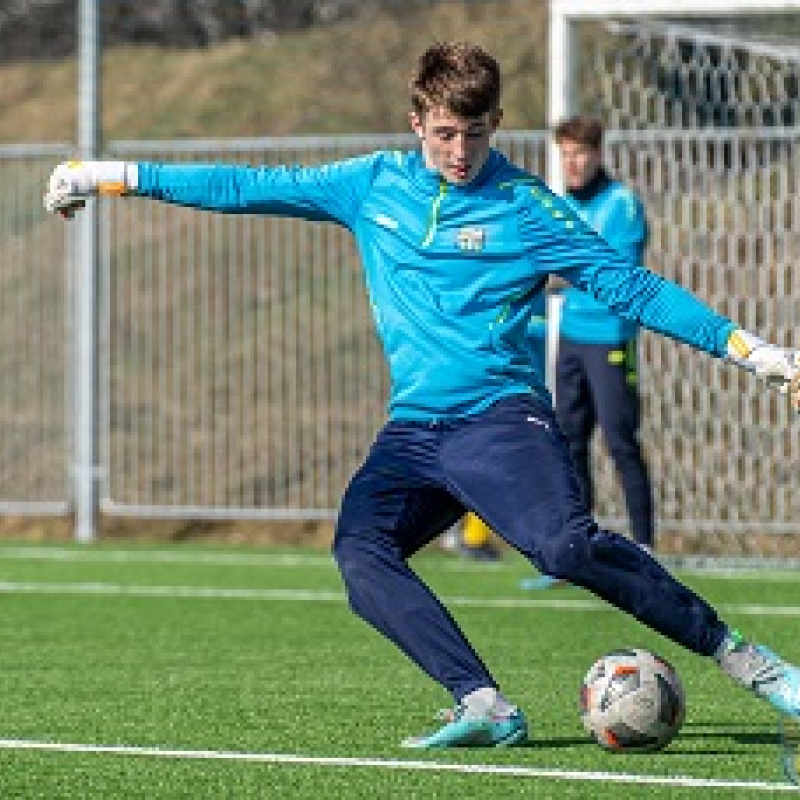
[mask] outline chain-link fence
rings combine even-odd
[[[334,517],[341,492],[383,420],[387,389],[385,368],[372,327],[356,253],[349,235],[335,226],[284,219],[213,214],[134,199],[101,202],[99,438],[102,510],[118,515],[201,518],[306,519]],[[701,294],[711,305],[774,340],[791,346],[800,311],[794,289],[793,263],[800,252],[796,129],[756,129],[745,131],[610,132],[608,139],[609,166],[643,193],[652,229],[648,266]],[[647,333],[642,344],[643,441],[653,473],[662,541],[672,550],[773,556],[793,540],[799,439],[781,399],[735,369]],[[68,276],[70,226],[44,216],[40,196],[48,171],[64,154],[55,147],[38,151],[0,150],[4,333],[0,341],[1,509],[61,513],[70,506],[71,288]],[[411,137],[349,137],[204,142],[114,143],[108,156],[133,160],[226,161],[257,164],[318,163],[374,149],[414,146]],[[497,136],[497,146],[533,172],[544,173],[548,134],[511,132]],[[625,514],[612,468],[599,446],[595,455],[599,516],[624,524]]]
[[[797,161],[800,127],[800,52],[787,40],[743,29],[732,14],[720,25],[688,25],[665,20],[603,21],[584,24],[580,40],[587,43],[581,63],[582,109],[602,117],[611,133],[608,145],[611,170],[642,193],[652,230],[648,266],[692,290],[713,307],[773,342],[797,348],[798,304],[796,294],[796,266],[800,250],[800,172]],[[798,552],[798,432],[785,403],[750,377],[647,333],[642,339],[644,435],[655,480],[660,527],[679,533],[680,549],[778,555]],[[624,507],[599,448],[596,457],[601,514],[624,518]]]
[[[42,191],[53,164],[65,156],[67,150],[58,146],[37,147],[0,145],[0,332],[0,513],[29,514],[62,514],[68,509],[71,438],[69,419],[72,325],[69,311],[71,291],[67,268],[68,243],[63,228],[46,219],[41,204]]]

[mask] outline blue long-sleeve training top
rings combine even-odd
[[[565,198],[579,216],[610,244],[626,256],[632,265],[643,265],[648,229],[643,205],[635,193],[622,182],[612,178],[602,169],[583,189],[568,192]],[[611,312],[606,306],[587,293],[570,287],[565,292],[560,318],[560,334],[573,341],[613,346],[624,344],[636,335],[639,326],[629,320]]]
[[[360,251],[369,299],[392,379],[388,413],[392,419],[430,421],[478,413],[505,395],[533,392],[549,402],[541,364],[532,359],[527,334],[529,316],[544,312],[544,286],[548,275],[555,272],[607,305],[616,314],[721,357],[734,325],[678,286],[632,263],[588,226],[540,181],[492,150],[479,175],[467,185],[448,184],[427,167],[420,152],[381,152],[312,168],[139,163],[137,194],[171,203],[225,212],[280,215],[338,223],[353,233]]]

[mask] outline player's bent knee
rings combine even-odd
[[[360,537],[356,528],[347,525],[345,521],[340,520],[336,527],[334,537],[332,544],[332,554],[341,570],[342,564],[354,557],[357,557],[358,548],[356,544]]]
[[[548,546],[542,549],[541,556],[542,563],[541,568],[546,574],[577,584],[590,559],[590,538],[597,529],[596,524],[589,518],[568,521],[563,525],[559,535],[551,538],[548,542]]]
[[[359,546],[358,537],[350,535],[337,526],[337,528],[332,547],[332,553],[335,560],[352,605],[352,597],[359,582],[359,575],[369,571],[363,568],[367,555],[363,547]]]
[[[386,595],[384,568],[384,561],[381,557],[378,549],[369,537],[361,535],[358,528],[355,533],[352,529],[344,530],[338,529],[333,544],[333,552],[345,589],[349,606],[355,614],[371,624],[379,626],[386,607],[392,603],[392,599]]]
[[[341,519],[337,525],[332,546],[332,554],[343,576],[347,581],[347,573],[354,567],[367,564],[380,557],[379,548],[373,528],[367,528],[362,524],[355,522],[349,525],[346,519]]]

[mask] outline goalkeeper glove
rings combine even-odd
[[[52,213],[57,213],[70,218],[76,210],[84,206],[86,197],[100,194],[115,195],[125,195],[136,189],[138,182],[138,172],[136,164],[117,161],[70,161],[58,165],[53,171],[49,179],[47,192],[44,198],[45,209]]]
[[[789,392],[793,407],[800,412],[800,351],[778,347],[770,344],[742,329],[737,329],[731,333],[727,343],[727,355],[730,360],[761,378],[765,379],[768,385],[776,386],[784,393]]]

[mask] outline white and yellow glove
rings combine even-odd
[[[730,336],[727,343],[727,354],[730,360],[766,381],[768,385],[777,387],[783,393],[788,393],[793,407],[800,412],[800,351],[793,350],[772,345],[742,329],[737,329]]]
[[[95,195],[125,195],[135,190],[138,184],[138,173],[137,164],[118,161],[69,161],[58,165],[51,174],[44,200],[44,208],[51,213],[58,213],[67,218],[73,216],[74,212],[85,205],[85,198]]]

